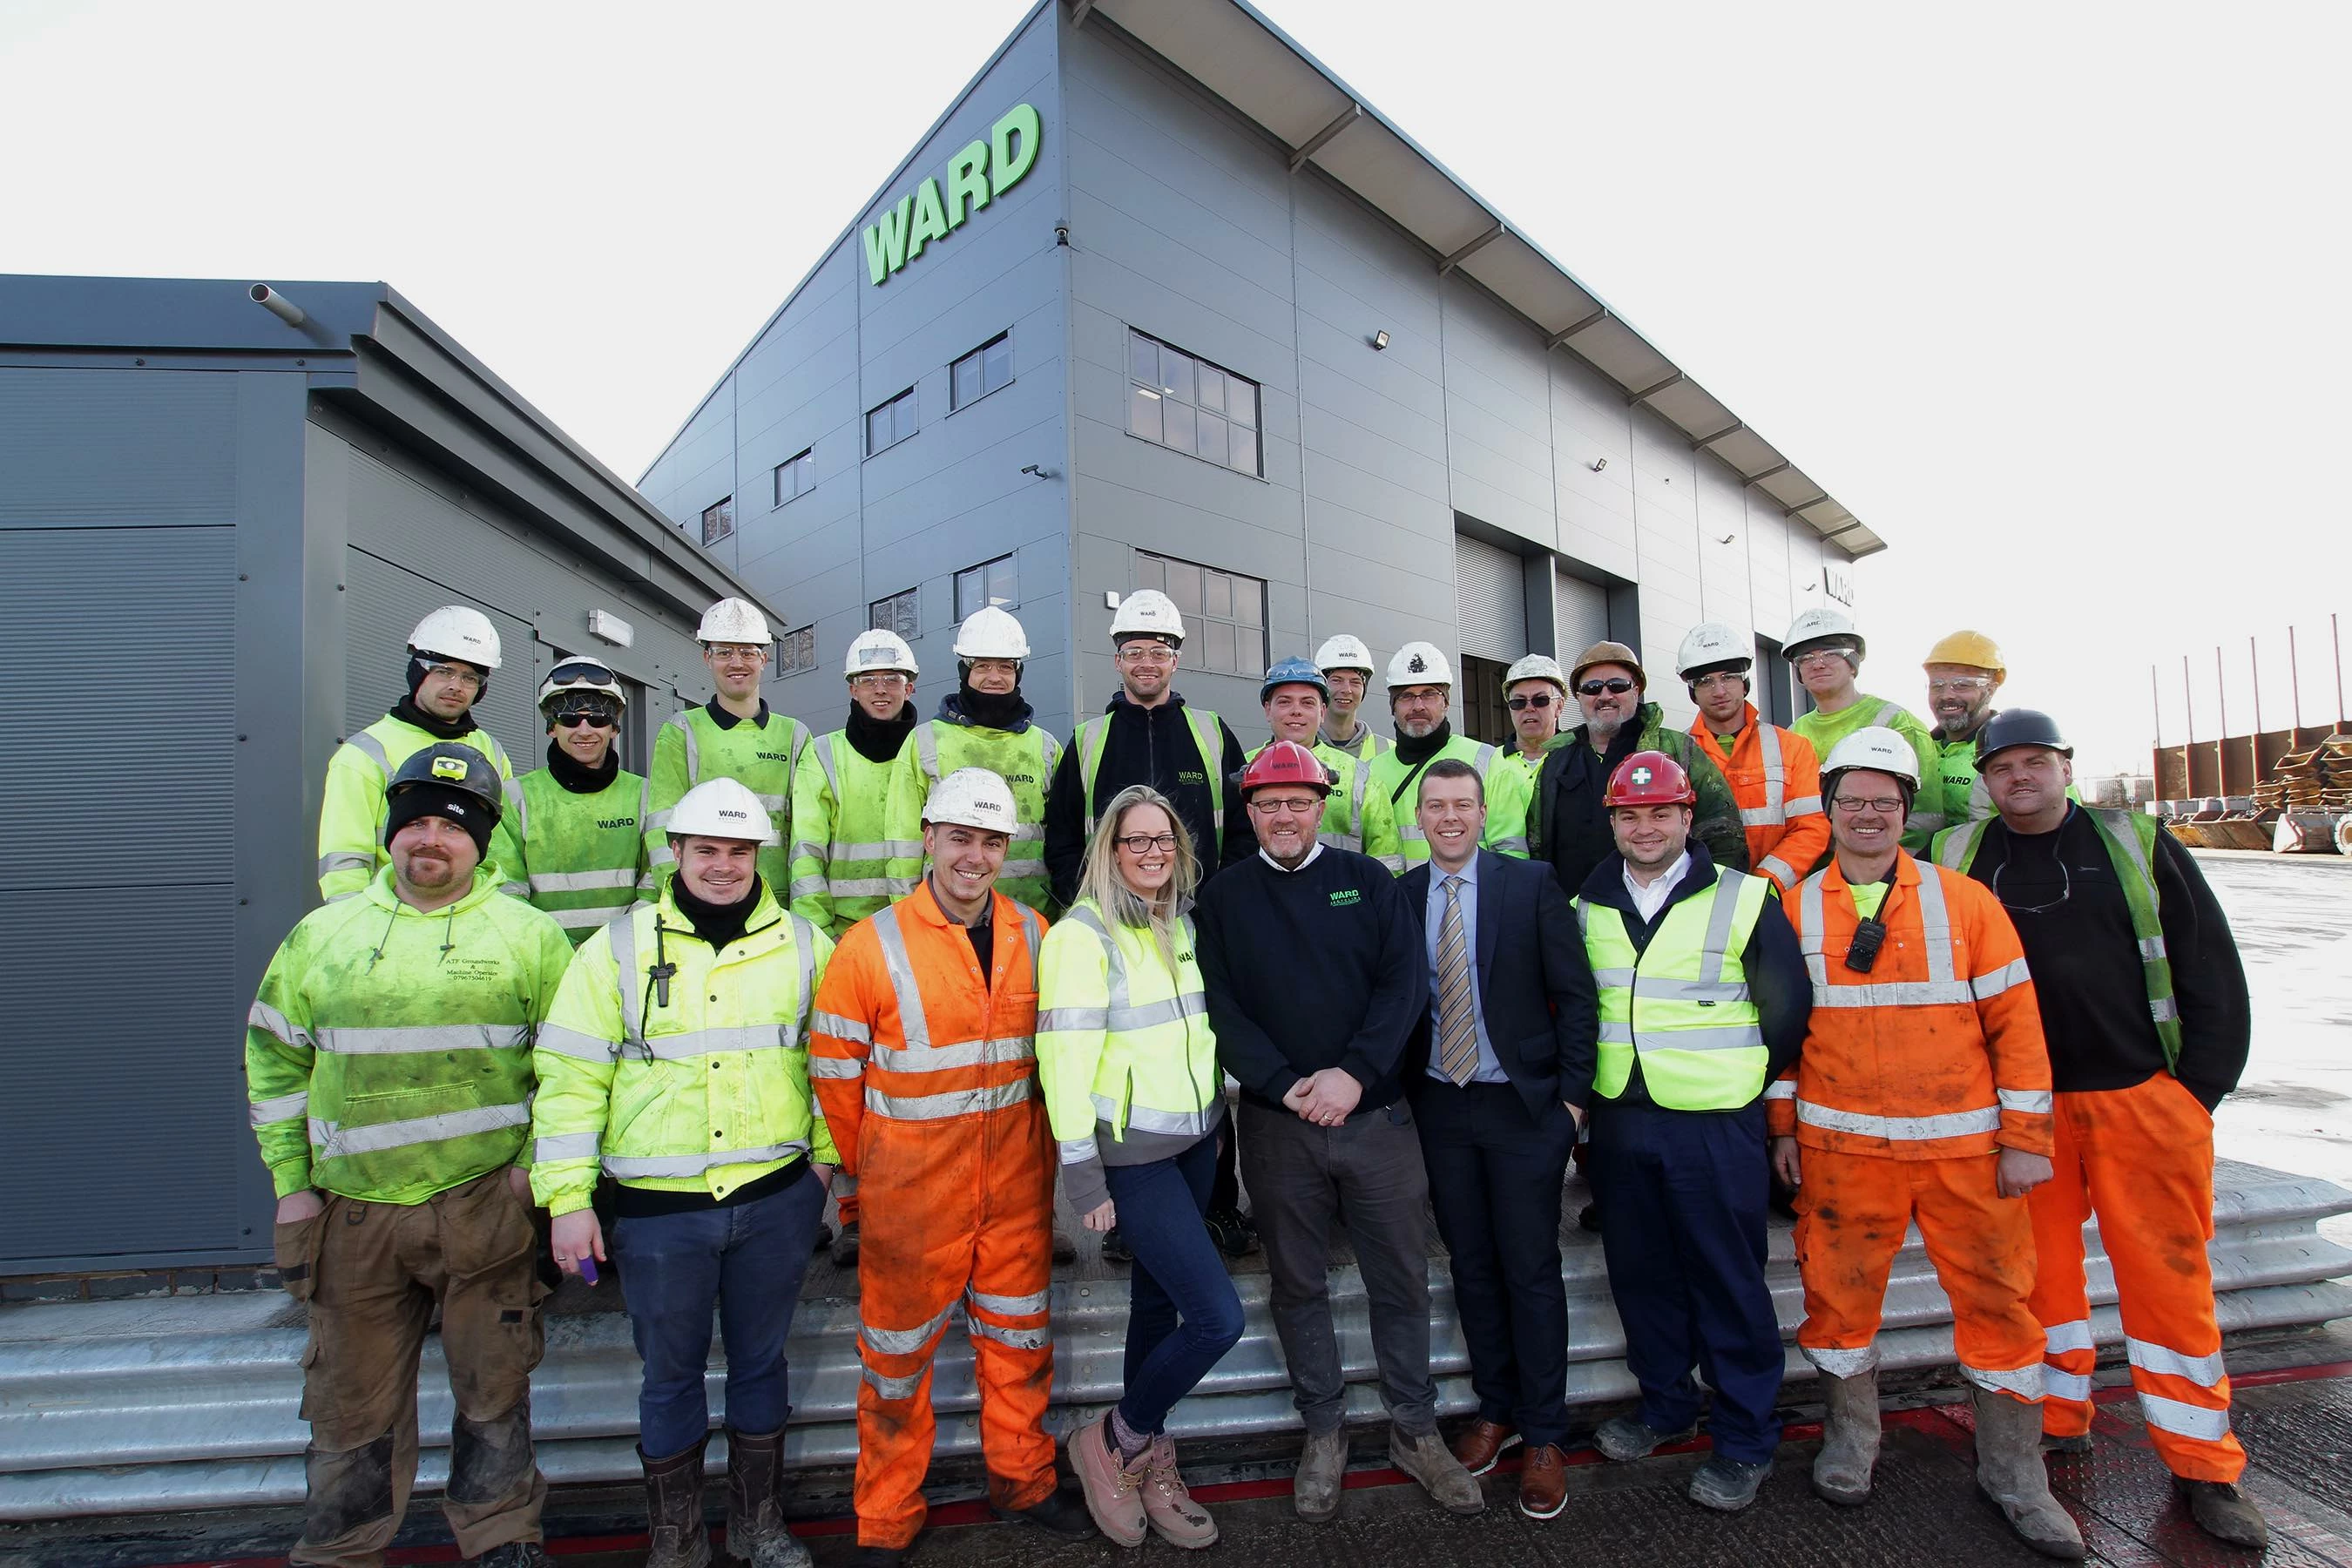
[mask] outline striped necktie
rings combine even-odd
[[[1460,905],[1460,891],[1464,879],[1455,874],[1444,878],[1446,902],[1442,919],[1437,958],[1439,1030],[1439,1068],[1456,1086],[1467,1086],[1476,1069],[1478,1058],[1471,972]]]

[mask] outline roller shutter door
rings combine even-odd
[[[1511,663],[1528,651],[1523,561],[1518,555],[1478,540],[1456,534],[1456,579],[1460,654]]]
[[[1563,662],[1570,660],[1582,650],[1609,637],[1608,593],[1604,587],[1568,574],[1564,569],[1555,568],[1554,597],[1557,653]]]

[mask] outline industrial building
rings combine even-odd
[[[1063,736],[1117,689],[1107,630],[1115,596],[1149,585],[1171,592],[1193,626],[1180,687],[1255,739],[1258,672],[1343,630],[1365,637],[1379,658],[1425,637],[1462,658],[1456,725],[1486,740],[1507,736],[1498,677],[1523,652],[1572,653],[1604,635],[1664,658],[1701,618],[1751,628],[1764,655],[1797,612],[1832,598],[1852,605],[1849,563],[1883,542],[1816,481],[1261,14],[1238,0],[1041,0],[725,373],[639,483],[656,507],[785,612],[773,702],[822,728],[838,722],[843,651],[869,625],[908,636],[932,693],[953,683],[952,627],[982,603],[1013,608],[1035,648],[1024,683],[1044,725]],[[1762,659],[1759,700],[1774,719],[1791,716],[1786,666]],[[1693,710],[1669,673],[1653,692],[1685,721]]]

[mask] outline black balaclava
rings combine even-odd
[[[855,751],[870,762],[885,764],[896,758],[917,721],[917,710],[911,700],[903,702],[897,715],[887,721],[876,721],[856,700],[851,703],[845,727],[845,735]]]
[[[970,723],[982,727],[1009,731],[1027,721],[1033,710],[1021,691],[1018,682],[1011,693],[994,694],[978,691],[969,682],[969,662],[960,662],[957,708]]]
[[[1452,738],[1450,718],[1443,721],[1427,737],[1417,740],[1405,736],[1400,731],[1395,742],[1395,750],[1400,758],[1408,765],[1416,765],[1434,756]]]
[[[617,743],[608,748],[603,766],[591,770],[572,756],[555,741],[551,738],[546,753],[549,770],[558,784],[568,792],[584,795],[598,793],[610,785],[621,770]]]
[[[733,903],[722,905],[712,903],[697,896],[680,877],[670,878],[671,896],[681,914],[685,915],[695,930],[715,951],[743,936],[750,919],[762,894],[762,880],[755,875],[743,896]]]

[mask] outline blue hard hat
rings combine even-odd
[[[1324,674],[1311,660],[1298,657],[1290,657],[1278,661],[1267,668],[1261,689],[1261,704],[1268,700],[1276,687],[1291,684],[1303,684],[1314,687],[1328,703],[1329,697],[1328,686]]]

